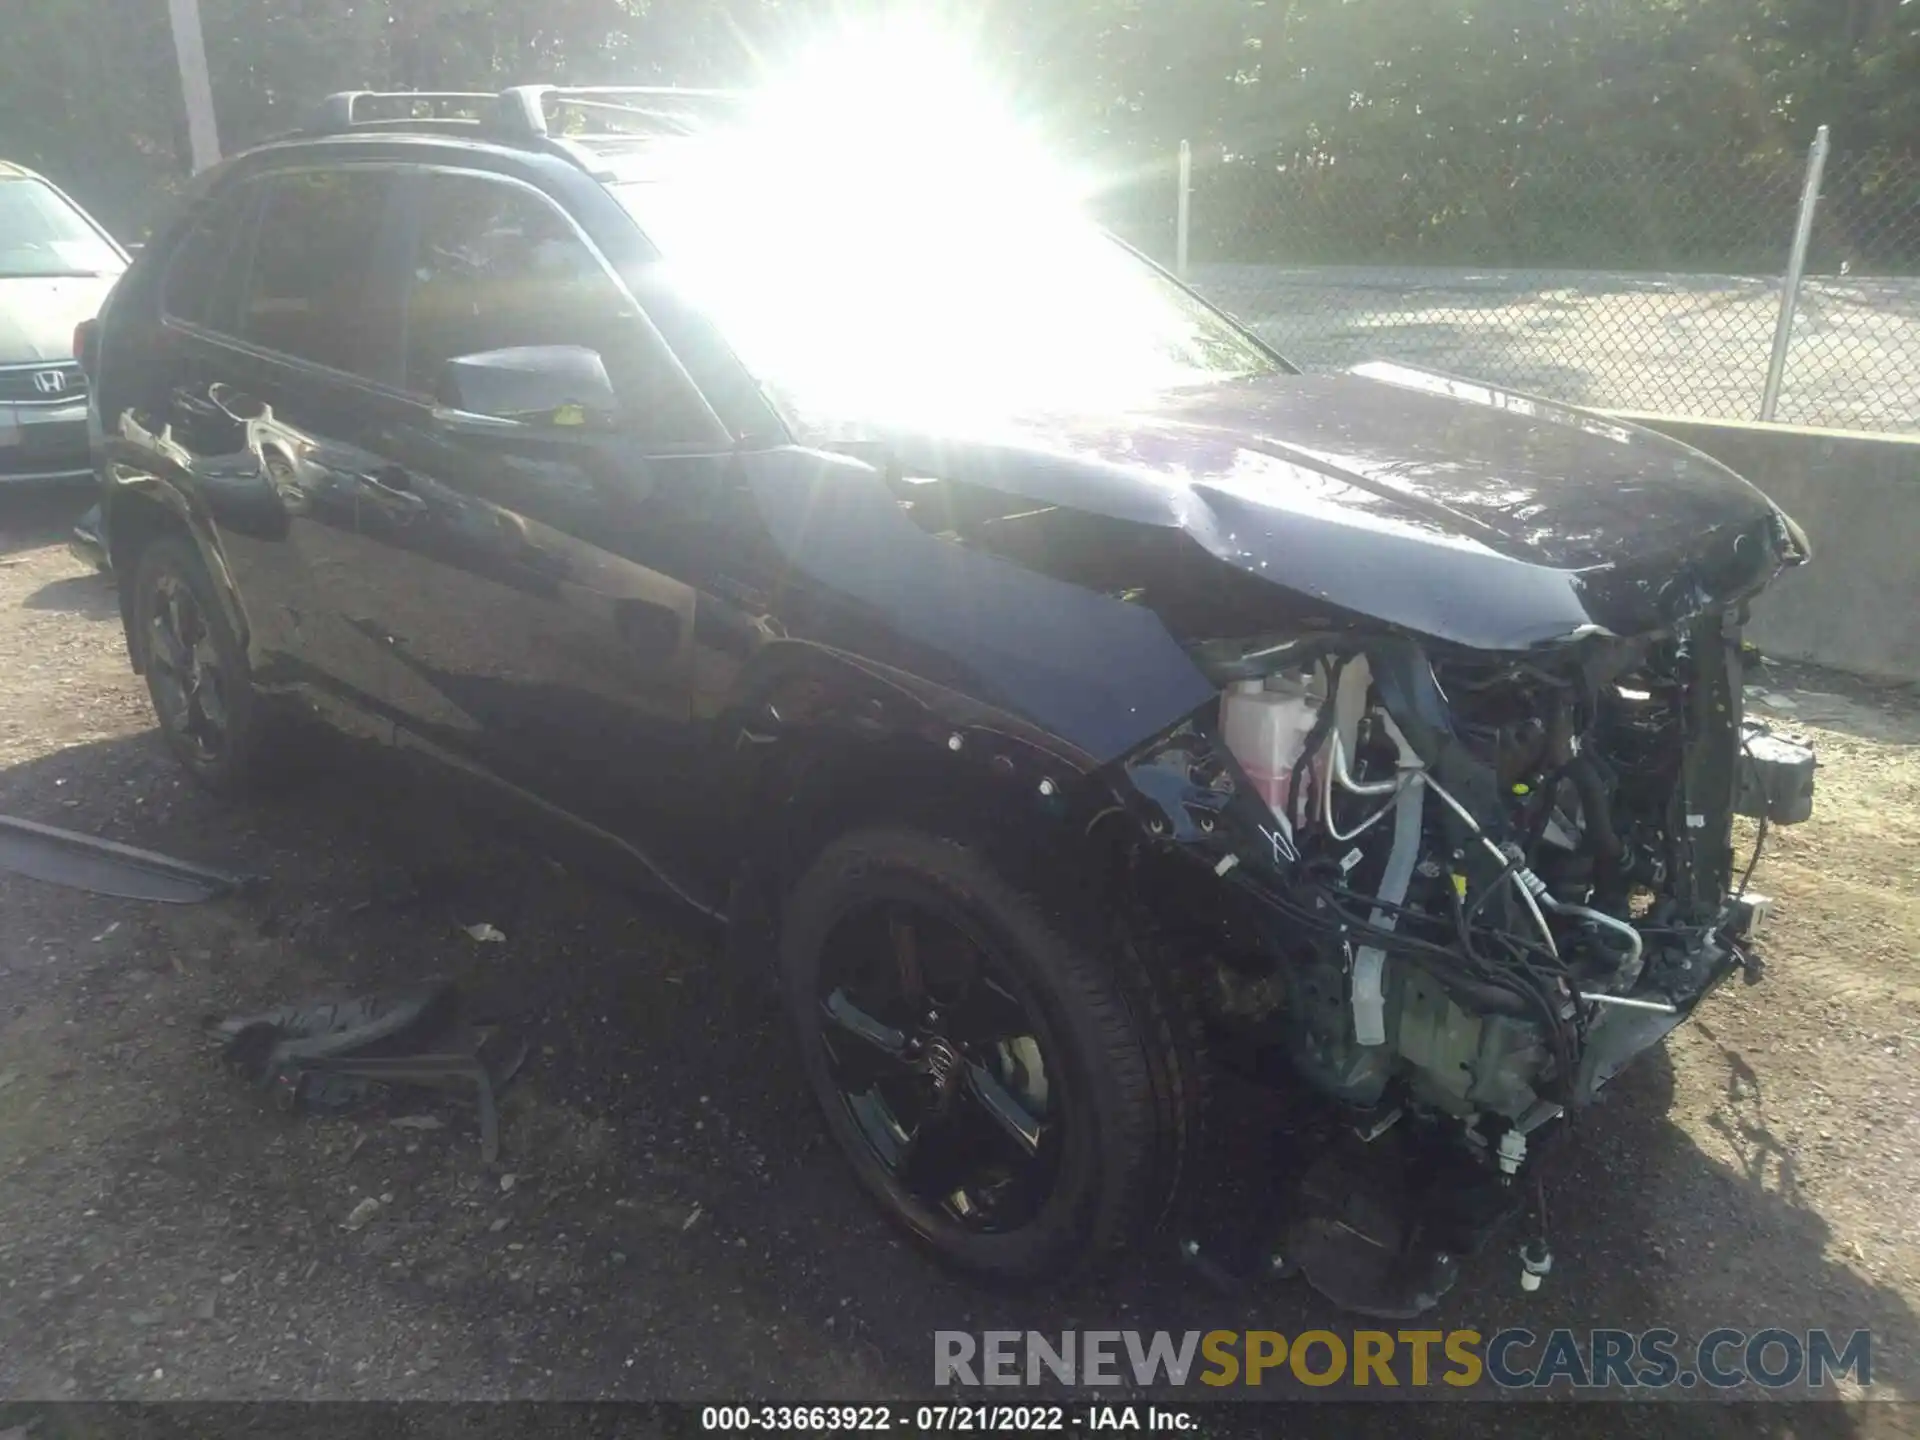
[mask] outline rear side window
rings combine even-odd
[[[342,169],[274,175],[261,182],[264,190],[240,316],[239,336],[252,344],[333,369],[386,379],[399,330],[393,307],[383,298],[379,266],[393,179],[390,171]]]
[[[234,327],[239,291],[240,242],[254,189],[246,185],[226,190],[204,208],[170,258],[162,286],[162,312],[173,319],[219,331],[229,331]]]
[[[448,359],[506,348],[554,345],[580,346],[599,352],[622,403],[625,425],[663,443],[704,443],[714,436],[712,416],[635,303],[560,208],[525,187],[479,175],[430,172],[421,176],[419,219],[405,301],[405,388],[426,397],[435,394],[442,366]]]

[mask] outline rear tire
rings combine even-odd
[[[258,790],[275,768],[271,719],[253,685],[245,652],[234,633],[203,561],[187,538],[160,534],[140,549],[131,582],[132,645],[147,683],[163,739],[192,778],[220,795],[237,796]]]
[[[1088,941],[1089,929],[1003,878],[979,849],[907,828],[872,828],[850,833],[826,846],[787,897],[779,939],[783,976],[807,1074],[831,1132],[863,1186],[892,1221],[946,1263],[981,1277],[1017,1284],[1048,1280],[1100,1261],[1166,1212],[1190,1138],[1193,1063],[1130,945]],[[1190,1096],[1167,1094],[1169,1076],[1188,1077]]]

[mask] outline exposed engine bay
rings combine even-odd
[[[1198,646],[1197,659],[1225,687],[1216,714],[1203,714],[1132,759],[1127,774],[1154,811],[1148,827],[1202,860],[1237,901],[1212,935],[1211,1020],[1263,1034],[1313,1090],[1337,1103],[1368,1139],[1404,1121],[1445,1137],[1481,1175],[1507,1185],[1525,1166],[1532,1134],[1587,1101],[1633,1057],[1664,1037],[1712,987],[1738,969],[1759,978],[1750,938],[1756,903],[1735,871],[1731,816],[1750,813],[1765,828],[1808,818],[1814,757],[1805,747],[1742,723],[1739,636],[1731,615],[1707,614],[1673,635],[1628,640],[1600,634],[1524,655],[1426,649],[1405,638],[1314,637]]]

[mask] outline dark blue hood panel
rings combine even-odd
[[[1762,494],[1709,457],[1651,432],[1586,412],[1420,371],[1381,366],[1335,376],[1280,376],[1171,394],[1146,407],[1098,416],[1042,415],[967,434],[872,429],[901,476],[982,488],[1049,508],[1030,528],[1051,538],[1038,550],[1069,554],[1075,515],[1178,533],[1202,553],[1327,607],[1475,648],[1518,649],[1593,629],[1640,634],[1751,594],[1792,557],[1785,520]],[[1151,607],[1173,576],[1112,577]],[[1017,548],[1008,514],[999,514],[996,538]],[[1021,560],[1053,570],[1030,541]],[[1190,592],[1197,574],[1175,582]]]
[[[1282,377],[1182,393],[1124,413],[1038,417],[963,434],[850,422],[799,447],[740,455],[745,494],[775,555],[782,636],[974,703],[1095,764],[1112,760],[1203,706],[1218,693],[1187,650],[1194,642],[1385,626],[1448,645],[1512,652],[1596,632],[1643,635],[1737,601],[1797,556],[1789,522],[1754,489],[1709,458],[1645,431],[1572,410],[1411,371]]]

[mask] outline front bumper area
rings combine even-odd
[[[1261,1056],[1259,1069],[1301,1079],[1325,1104],[1327,1151],[1288,1169],[1296,1178],[1334,1167],[1281,1202],[1283,1237],[1262,1268],[1297,1269],[1339,1304],[1374,1315],[1407,1317],[1431,1306],[1458,1272],[1454,1262],[1535,1198],[1538,1152],[1633,1059],[1656,1047],[1734,972],[1760,977],[1749,939],[1760,901],[1734,872],[1734,814],[1782,825],[1803,821],[1812,804],[1812,754],[1781,738],[1763,754],[1742,718],[1737,624],[1719,612],[1674,633],[1515,656],[1424,651],[1397,637],[1322,637],[1206,659],[1230,685],[1248,683],[1225,666],[1286,662],[1252,689],[1223,691],[1221,721],[1206,712],[1127,758],[1123,791],[1170,883],[1153,892],[1169,925],[1182,913],[1203,916],[1203,998],[1214,1033]],[[1248,694],[1305,732],[1294,747],[1267,761],[1259,733],[1235,751],[1227,708]],[[1551,1261],[1541,1206],[1524,1257],[1536,1284]],[[1278,776],[1278,801],[1258,791],[1254,775]]]
[[[86,481],[93,476],[87,417],[87,401],[83,398],[58,404],[0,404],[0,485]]]

